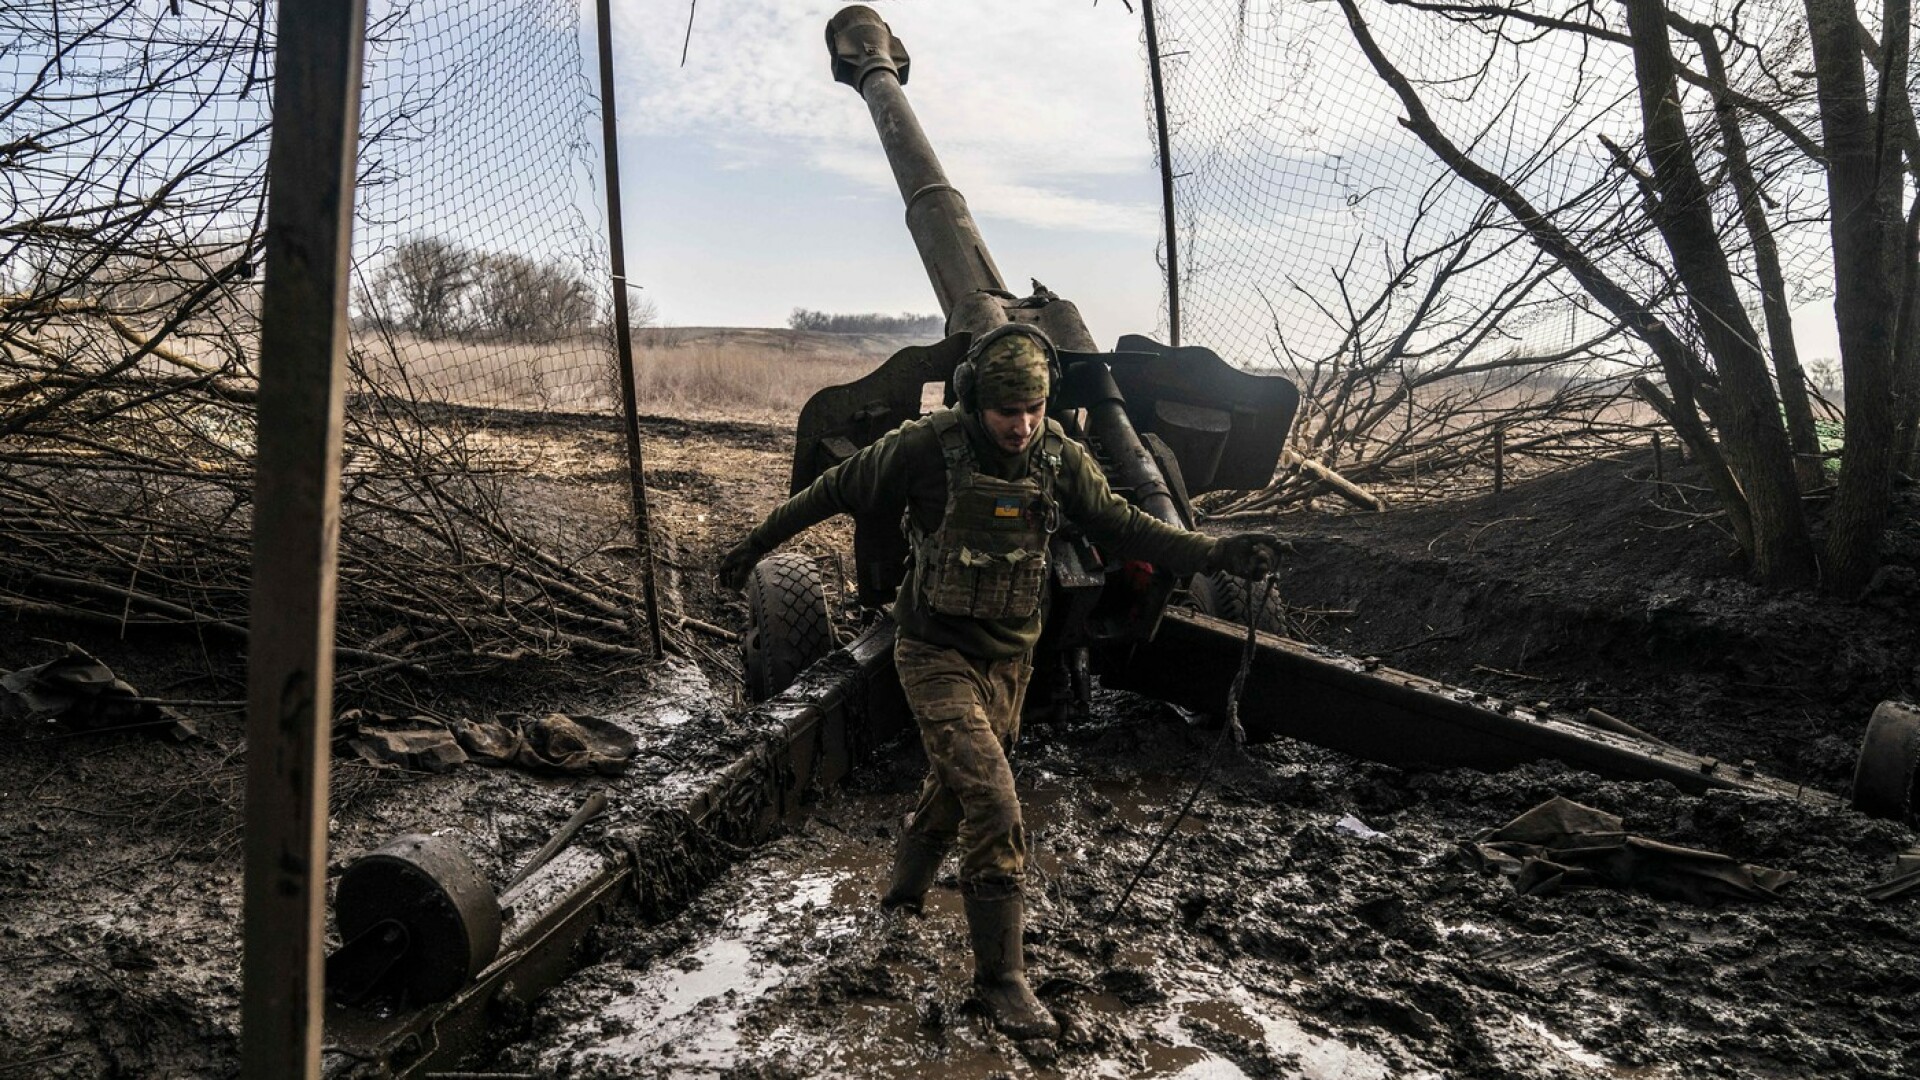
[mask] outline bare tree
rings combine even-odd
[[[467,301],[480,261],[478,256],[449,241],[435,237],[415,237],[396,246],[373,275],[373,289],[388,322],[432,340],[464,330],[469,320]]]
[[[1457,233],[1423,248],[1411,239],[1427,232],[1429,197],[1407,222],[1399,246],[1353,247],[1345,264],[1330,268],[1324,279],[1287,282],[1336,333],[1336,346],[1321,352],[1303,352],[1293,341],[1325,339],[1321,326],[1284,325],[1276,315],[1271,332],[1280,364],[1302,392],[1290,448],[1303,464],[1252,496],[1210,500],[1216,516],[1268,510],[1332,487],[1324,467],[1355,483],[1457,489],[1462,470],[1487,465],[1496,434],[1510,454],[1539,461],[1576,459],[1620,444],[1640,431],[1630,408],[1631,381],[1645,366],[1624,344],[1618,323],[1592,316],[1590,305],[1522,232],[1497,227],[1497,203],[1485,202]],[[1470,285],[1483,280],[1499,281],[1488,294]]]
[[[0,172],[9,208],[0,228],[0,438],[59,440],[139,406],[140,396],[123,392],[126,379],[223,380],[247,376],[251,313],[247,282],[258,257],[266,126],[264,107],[222,110],[235,94],[265,97],[257,77],[270,46],[253,4],[209,2],[185,18],[150,18],[125,0],[43,1],[0,5],[0,51],[15,79],[0,95]]]
[[[186,5],[110,0],[19,0],[0,5],[0,65],[14,80],[0,92],[0,182],[9,201],[0,219],[0,618],[76,620],[124,633],[157,630],[247,640],[257,347],[255,276],[264,222],[271,9],[253,0],[202,0]],[[584,654],[633,660],[632,602],[592,552],[625,532],[623,523],[542,531],[508,505],[497,461],[474,462],[465,428],[391,361],[375,381],[365,367],[372,341],[352,353],[357,390],[345,420],[339,623],[343,671],[473,671],[475,659]],[[456,331],[467,315],[462,289],[471,261],[444,241],[403,244],[392,281],[416,289],[393,300],[429,334]],[[554,320],[580,317],[570,285],[547,297]],[[369,145],[419,135],[398,123],[362,132]],[[402,0],[369,29],[376,42],[407,17]],[[414,112],[439,90],[432,84],[408,104]]]
[[[936,336],[943,332],[944,322],[939,315],[904,313],[894,316],[878,313],[833,313],[798,307],[789,314],[788,323],[790,329],[831,333],[857,334],[861,333]]]
[[[536,341],[553,341],[589,327],[596,313],[596,303],[589,283],[578,273],[557,259],[541,262],[517,254],[485,255],[477,260],[476,286],[479,322],[493,332],[512,339]]]
[[[1406,111],[1402,122],[1456,175],[1478,188],[1658,360],[1665,387],[1644,379],[1637,385],[1701,459],[1759,579],[1786,588],[1821,578],[1828,589],[1856,593],[1874,570],[1899,431],[1913,428],[1912,374],[1913,366],[1916,222],[1900,212],[1902,185],[1914,171],[1914,113],[1905,95],[1908,10],[1897,0],[1879,14],[1885,40],[1876,43],[1845,0],[1808,0],[1803,26],[1772,7],[1756,41],[1745,20],[1764,21],[1740,4],[1708,22],[1678,16],[1658,0],[1624,0],[1618,8],[1581,5],[1553,15],[1521,1],[1386,0],[1483,33],[1490,53],[1524,68],[1526,48],[1572,36],[1583,59],[1620,49],[1632,60],[1638,111],[1631,138],[1596,137],[1631,187],[1614,245],[1595,248],[1580,214],[1591,213],[1591,201],[1539,205],[1516,175],[1445,130],[1428,110],[1425,89],[1378,45],[1357,0],[1338,0],[1355,42]],[[1776,249],[1778,223],[1805,224],[1809,211],[1787,193],[1808,167],[1825,170],[1829,200],[1818,212],[1831,222],[1833,283],[1847,385],[1846,445],[1823,558],[1817,559],[1799,488],[1818,481],[1816,443],[1805,375],[1792,348],[1787,279]],[[1465,92],[1503,93],[1490,59]],[[1605,80],[1583,74],[1578,85],[1595,95]],[[1815,94],[1792,72],[1813,68]],[[1725,177],[1730,198],[1720,197],[1709,176]],[[1764,335],[1748,314],[1756,308],[1766,326]]]
[[[1888,0],[1882,14],[1883,41],[1875,44],[1852,4],[1841,0],[1806,0],[1806,11],[1826,156],[1835,280],[1835,311],[1848,404],[1845,422],[1846,452],[1829,530],[1825,567],[1833,587],[1842,592],[1861,589],[1877,567],[1879,539],[1889,510],[1889,487],[1897,456],[1916,471],[1916,429],[1920,416],[1920,330],[1915,325],[1920,274],[1916,274],[1916,249],[1920,247],[1920,189],[1910,212],[1902,214],[1902,195],[1910,180],[1920,180],[1920,139],[1907,89],[1911,8],[1907,0]]]
[[[629,322],[632,329],[654,328],[660,325],[661,318],[658,302],[648,296],[632,297],[629,307]]]

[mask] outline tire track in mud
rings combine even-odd
[[[1914,835],[1896,824],[1732,793],[1688,797],[1663,784],[1616,783],[1549,765],[1498,774],[1400,772],[1283,741],[1257,747],[1217,778],[1117,920],[1098,925],[1197,771],[1212,738],[1144,700],[1103,694],[1092,725],[1036,733],[1018,760],[1033,847],[1030,976],[1068,1030],[1053,1048],[1023,1050],[992,1032],[967,1004],[965,934],[950,876],[922,918],[882,914],[875,901],[917,770],[917,750],[905,746],[820,805],[804,825],[734,869],[681,915],[659,926],[608,930],[592,966],[540,1003],[527,1035],[498,1060],[557,1076],[993,1076],[1042,1068],[1061,1076],[1553,1077],[1908,1076],[1920,1071],[1920,937],[1909,900],[1879,907],[1859,897]],[[1460,856],[1459,844],[1557,793],[1625,816],[1629,830],[1801,872],[1779,902],[1702,908],[1611,890],[1522,897]]]

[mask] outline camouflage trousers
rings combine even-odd
[[[921,836],[941,850],[958,844],[960,862],[959,877],[963,894],[993,898],[1018,889],[1026,861],[1026,836],[1008,757],[1018,736],[1021,709],[1032,671],[1029,654],[990,662],[902,637],[896,641],[895,658],[899,679],[919,727],[930,769],[907,827],[908,834]]]

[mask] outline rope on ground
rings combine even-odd
[[[1259,613],[1266,609],[1273,583],[1271,575],[1263,577],[1257,601],[1249,606],[1240,664],[1229,691],[1225,721],[1200,774],[1177,812],[1162,829],[1152,848],[1136,870],[1113,906],[1098,924],[1103,927],[1111,923],[1122,911],[1139,883],[1191,809],[1217,767],[1223,750],[1230,740],[1237,747],[1246,743],[1246,733],[1239,715],[1240,704],[1255,652]]]

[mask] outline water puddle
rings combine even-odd
[[[572,1019],[543,1042],[540,1065],[577,1074],[711,1077],[752,1065],[772,1066],[766,1075],[854,1075],[902,1079],[927,1075],[982,1080],[1035,1065],[967,1008],[970,962],[961,899],[949,880],[933,890],[921,918],[882,914],[875,901],[891,859],[892,841],[872,824],[898,818],[901,798],[842,794],[835,798],[794,853],[767,852],[739,866],[708,891],[709,903],[677,921],[699,926],[684,944],[635,973],[604,964],[575,980]],[[1093,987],[1051,1000],[1084,1031],[1098,1032],[1094,1046],[1072,1045],[1051,1068],[1057,1076],[1206,1079],[1272,1075],[1273,1064],[1308,1080],[1380,1080],[1397,1075],[1382,1059],[1304,1028],[1282,1003],[1248,992],[1229,964],[1170,967],[1151,946],[1122,944],[1106,961],[1111,968],[1151,972],[1161,999],[1130,1003]],[[1077,784],[1036,774],[1023,794],[1030,816],[1050,830],[1086,834],[1089,823],[1156,835],[1184,793],[1177,782]],[[1072,852],[1035,851],[1034,876],[1048,879]],[[1205,831],[1205,818],[1191,818],[1181,832]]]
[[[738,1027],[744,1011],[789,976],[791,950],[782,948],[800,922],[813,929],[802,946],[801,961],[830,956],[835,942],[852,932],[847,876],[830,868],[797,875],[756,897],[771,903],[740,906],[709,932],[711,936],[654,965],[602,1003],[596,1021],[600,1037],[581,1057],[598,1064],[672,1061],[674,1075],[699,1076],[716,1075],[733,1061],[740,1042]]]
[[[1573,1039],[1561,1034],[1534,1017],[1517,1012],[1509,1018],[1517,1044],[1543,1048],[1549,1057],[1557,1056],[1564,1060],[1558,1064],[1570,1063],[1582,1067],[1580,1074],[1613,1080],[1651,1080],[1677,1075],[1677,1071],[1664,1065],[1629,1065],[1613,1061],[1602,1055],[1589,1050]]]
[[[1432,1074],[1395,1072],[1383,1060],[1336,1040],[1310,1033],[1278,1002],[1263,1001],[1232,981],[1230,973],[1215,969],[1189,969],[1170,980],[1181,985],[1206,988],[1204,993],[1188,990],[1175,994],[1168,1003],[1170,1014],[1155,1025],[1155,1031],[1167,1044],[1162,1057],[1169,1064],[1183,1057],[1189,1059],[1177,1069],[1136,1074],[1192,1080],[1225,1080],[1266,1074],[1265,1070],[1250,1072],[1232,1060],[1200,1044],[1196,1033],[1220,1032],[1239,1043],[1264,1049],[1266,1058],[1285,1065],[1288,1076],[1309,1080],[1386,1080],[1390,1077],[1419,1078]]]

